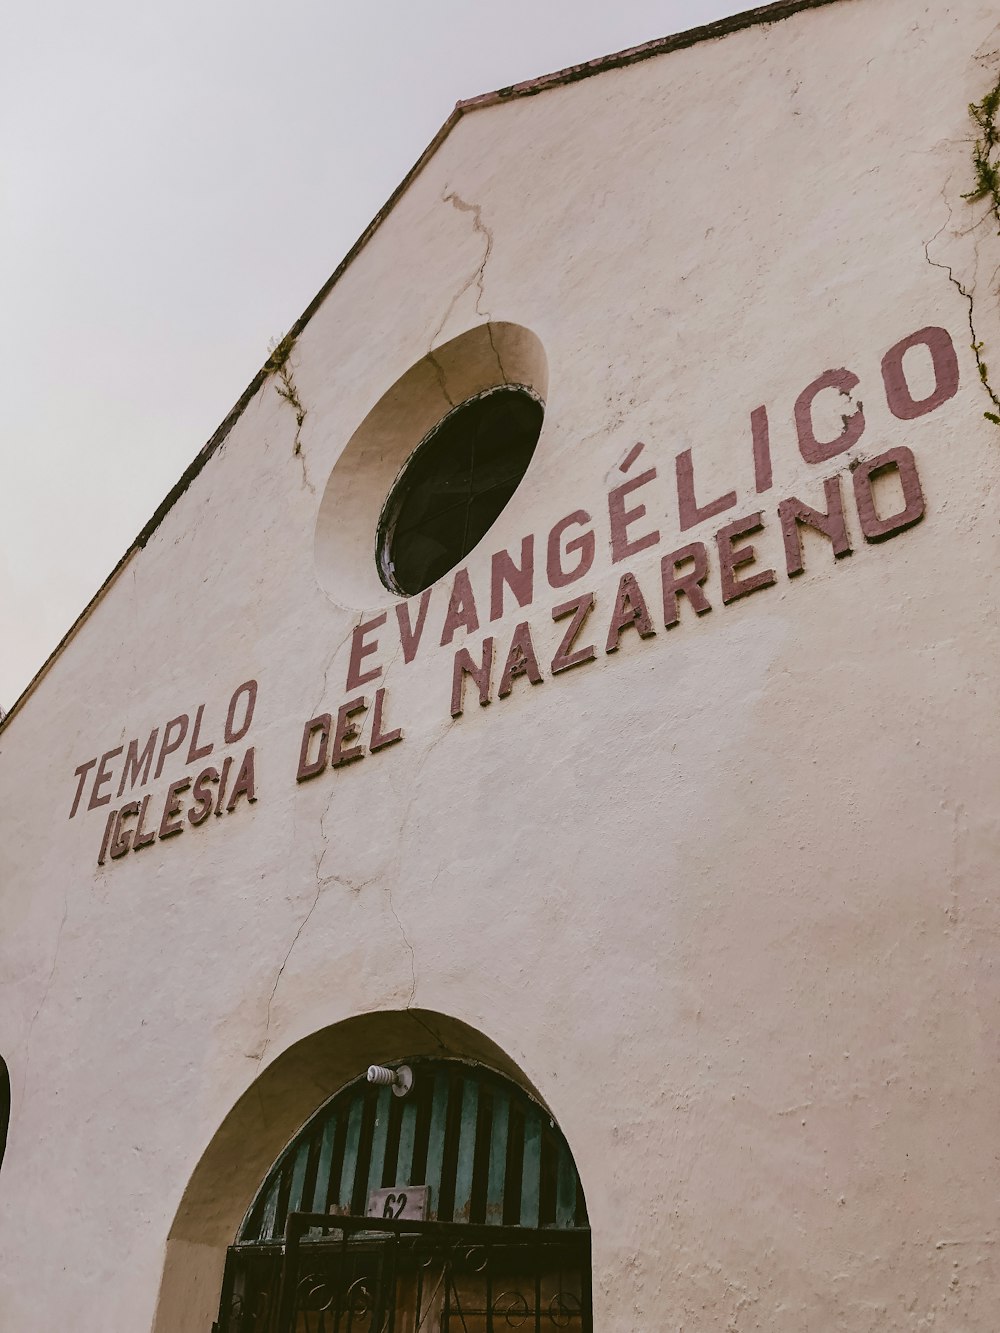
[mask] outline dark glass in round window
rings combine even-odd
[[[505,385],[465,402],[448,414],[420,444],[401,473],[384,508],[378,535],[379,570],[388,589],[408,597],[420,592],[456,566],[480,542],[506,506],[523,477],[539,437],[544,413],[542,404],[527,388]]]

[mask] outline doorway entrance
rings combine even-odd
[[[579,1178],[566,1139],[545,1110],[511,1080],[483,1066],[454,1060],[409,1060],[413,1085],[404,1096],[359,1077],[321,1107],[287,1146],[265,1178],[228,1253],[216,1333],[494,1333],[513,1328],[592,1333],[589,1225]]]

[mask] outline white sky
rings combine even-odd
[[[381,0],[361,6],[334,0],[169,0],[31,0],[6,10],[0,55],[0,467],[0,705],[9,708],[264,361],[270,343],[296,319],[445,119],[455,101],[749,8],[753,0],[451,0]]]

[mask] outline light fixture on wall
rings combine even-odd
[[[393,1094],[398,1097],[405,1097],[413,1085],[413,1073],[409,1066],[404,1065],[394,1070],[388,1067],[374,1064],[367,1069],[367,1082],[378,1085],[391,1087]]]

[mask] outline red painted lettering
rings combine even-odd
[[[800,526],[807,526],[827,537],[832,544],[834,557],[838,559],[851,554],[852,550],[846,525],[839,475],[825,479],[824,488],[827,508],[825,512],[812,508],[793,496],[779,503],[778,512],[782,532],[788,576],[793,577],[802,573],[804,568]]]
[[[678,596],[683,593],[697,615],[701,616],[711,610],[711,605],[702,588],[709,575],[708,550],[702,542],[694,542],[663,557],[661,561],[661,576],[665,627],[669,629],[679,622]],[[694,567],[682,573],[678,572],[681,567],[690,564]]]
[[[210,742],[205,746],[199,747],[200,730],[205,707],[202,703],[197,710],[188,751],[186,763],[190,765],[205,757],[213,751],[214,743]]]
[[[359,734],[359,724],[351,720],[354,716],[365,711],[368,704],[363,697],[358,697],[343,704],[338,710],[333,745],[331,767],[340,767],[364,757],[364,748],[360,745],[348,745],[347,742],[356,740]]]
[[[635,538],[629,538],[629,527],[647,515],[645,504],[639,504],[631,510],[626,509],[625,502],[632,492],[654,480],[657,474],[656,469],[652,468],[612,489],[609,493],[608,500],[612,555],[612,563],[616,563],[656,544],[660,538],[659,531],[655,529]]]
[[[959,385],[959,363],[952,339],[945,329],[933,326],[922,329],[899,342],[887,352],[882,362],[882,373],[888,405],[894,416],[902,420],[912,420],[931,412],[956,395]],[[922,345],[930,351],[935,377],[935,387],[927,397],[918,400],[912,396],[903,365],[904,357],[909,349]]]
[[[229,706],[224,731],[224,739],[226,744],[232,744],[243,738],[249,730],[253,718],[257,696],[258,686],[256,680],[250,680],[240,685],[232,696]],[[234,720],[240,696],[246,694],[245,714],[242,723],[236,729]]]
[[[159,756],[153,779],[158,779],[162,772],[166,758],[170,754],[174,752],[179,748],[187,733],[189,719],[187,714],[183,714],[168,722],[164,729]],[[175,737],[171,737],[172,728],[177,728]]]
[[[758,494],[766,492],[772,485],[772,465],[768,413],[765,406],[759,406],[751,412],[751,424],[755,481],[755,489]]]
[[[155,827],[145,831],[144,823],[149,805],[153,794],[147,794],[142,801],[133,840],[133,850],[138,851],[154,842],[156,835]]]
[[[858,378],[846,368],[827,371],[810,384],[799,396],[795,405],[794,414],[801,454],[807,463],[820,463],[847,451],[859,440],[865,429],[864,413],[860,403],[852,414],[842,416],[843,428],[841,434],[831,441],[821,441],[816,437],[812,412],[814,399],[825,389],[836,389],[847,401],[859,382]]]
[[[317,775],[325,769],[327,763],[329,742],[332,726],[332,719],[330,713],[324,713],[306,722],[303,732],[296,781],[301,782]],[[315,758],[310,758],[313,738],[319,735],[319,745]]]
[[[504,615],[504,589],[509,587],[519,606],[523,608],[531,602],[533,597],[534,555],[534,536],[530,535],[522,539],[520,566],[516,565],[508,550],[503,550],[494,554],[491,563],[491,605],[490,620],[495,621]]]
[[[484,706],[490,703],[491,682],[494,642],[493,637],[487,637],[483,642],[481,663],[477,664],[467,649],[459,649],[454,658],[451,706],[451,716],[456,717],[463,713],[464,703],[464,681],[466,675],[471,676],[478,689],[480,706]]]
[[[551,662],[550,670],[553,675],[588,661],[594,660],[597,653],[593,644],[574,650],[574,645],[590,612],[594,606],[594,594],[590,592],[554,608],[551,613],[553,621],[557,622],[571,615],[572,619]]]
[[[123,824],[126,819],[135,816],[139,810],[139,805],[138,801],[132,801],[120,808],[116,821],[114,833],[111,843],[109,854],[111,858],[116,860],[126,855],[130,848],[133,834],[132,830],[123,830]]]
[[[919,522],[925,514],[925,502],[913,454],[910,449],[901,446],[885,452],[859,465],[853,473],[854,492],[863,535],[868,543],[876,543],[892,537]],[[884,518],[877,513],[872,484],[873,479],[892,471],[896,473],[902,489],[903,509]]]
[[[170,784],[165,800],[158,832],[160,840],[181,833],[184,828],[183,819],[181,813],[182,801],[178,798],[190,787],[191,781],[190,777],[184,777]]]
[[[142,769],[141,787],[147,784],[159,729],[153,728],[141,753],[138,750],[138,738],[130,741],[117,793],[119,799],[125,789],[126,781],[130,780],[130,790],[134,788],[139,777],[140,765]]]
[[[593,531],[588,528],[581,534],[567,541],[564,550],[562,546],[562,537],[568,528],[576,526],[581,527],[591,522],[591,516],[585,511],[578,509],[555,524],[549,534],[547,546],[547,578],[551,587],[558,588],[566,586],[585,575],[590,570],[595,557],[596,543]],[[579,556],[576,564],[567,569],[563,566],[563,558],[578,552]]]
[[[255,751],[252,745],[246,752],[243,759],[230,797],[226,805],[227,814],[233,812],[239,799],[245,796],[249,804],[256,802],[255,787]]]
[[[107,852],[112,833],[117,823],[118,813],[116,810],[112,810],[108,816],[103,836],[97,864],[100,866],[104,865]]]
[[[543,679],[539,669],[528,622],[521,622],[515,629],[498,690],[497,698],[504,698],[510,695],[514,680],[521,676],[527,676],[532,686],[541,683]]]
[[[122,753],[123,747],[118,746],[102,755],[88,805],[89,810],[108,804],[111,799],[111,793],[99,795],[101,788],[111,781],[111,773],[107,769],[107,765],[110,760]]]
[[[223,813],[223,802],[225,797],[228,779],[233,762],[232,757],[227,757],[224,761],[220,778],[218,793],[214,814],[220,817]]]
[[[680,527],[683,531],[734,506],[737,502],[736,491],[730,491],[700,507],[695,496],[692,450],[688,449],[676,456],[675,464]]]
[[[450,644],[456,631],[461,627],[468,635],[476,632],[480,625],[474,595],[466,569],[459,569],[455,575],[441,638],[441,647]]]
[[[412,626],[408,602],[398,603],[395,608],[399,630],[404,662],[408,664],[415,656],[421,639],[429,605],[432,588],[426,588],[422,594],[418,606],[416,626]]]
[[[374,753],[381,749],[400,741],[404,737],[401,728],[397,728],[390,731],[383,731],[383,713],[386,690],[381,688],[376,691],[373,712],[373,718],[371,738],[369,748],[370,752]]]
[[[622,633],[628,628],[635,628],[642,639],[656,634],[643,595],[633,574],[626,572],[621,576],[608,633],[605,650],[609,654],[618,650]]]
[[[198,826],[211,814],[214,798],[214,793],[211,789],[211,784],[219,782],[219,772],[213,767],[208,767],[200,773],[195,780],[192,789],[192,793],[195,803],[188,811],[188,820],[194,826]]]
[[[76,769],[74,774],[78,779],[78,783],[71,809],[69,816],[71,820],[77,812],[82,794],[87,774],[97,764],[97,757],[81,765]]]
[[[370,620],[357,626],[353,631],[346,685],[346,690],[353,690],[381,676],[383,668],[379,666],[374,666],[366,670],[362,670],[362,660],[378,651],[378,638],[366,641],[366,636],[372,631],[381,627],[387,621],[387,612],[383,612]]]
[[[738,579],[736,571],[756,561],[756,553],[752,545],[734,548],[733,543],[737,538],[753,535],[763,529],[762,514],[758,512],[733,521],[725,526],[715,535],[719,556],[723,601],[727,604],[760,589],[773,585],[777,579],[773,569],[762,570],[748,577]]]

